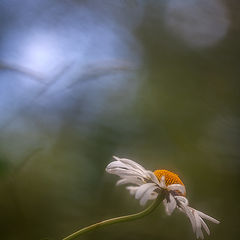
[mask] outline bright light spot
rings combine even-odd
[[[41,73],[45,75],[51,74],[59,65],[62,61],[62,59],[59,46],[56,38],[48,34],[42,34],[38,33],[38,34],[28,36],[26,40],[22,42],[26,45],[22,48],[23,53],[21,61],[22,65],[31,70]]]
[[[220,1],[214,0],[169,0],[167,3],[167,7],[165,15],[165,20],[167,28],[173,32],[176,36],[181,38],[187,43],[192,46],[197,47],[207,47],[212,45],[223,39],[227,32],[229,25],[230,21],[227,16],[227,12],[225,7]]]

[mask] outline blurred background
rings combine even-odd
[[[178,173],[186,186],[190,205],[220,220],[220,225],[210,224],[211,236],[206,239],[237,239],[240,233],[239,227],[240,137],[239,78],[240,66],[240,6],[238,0],[89,0],[0,0],[0,235],[2,240],[12,240],[61,239],[82,227],[109,218],[132,213],[142,210],[137,201],[122,187],[115,187],[117,177],[105,173],[105,167],[112,159],[112,155],[133,159],[148,169],[167,169]],[[153,214],[138,221],[110,226],[87,234],[80,239],[92,240],[103,239],[150,240],[195,239],[189,220],[182,214],[176,211],[170,218],[160,206]]]

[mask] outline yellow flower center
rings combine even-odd
[[[162,176],[165,176],[165,182],[166,186],[173,184],[180,184],[184,186],[183,182],[181,180],[178,175],[174,173],[167,170],[155,170],[154,173],[155,175],[158,179],[160,181]]]

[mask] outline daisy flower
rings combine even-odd
[[[189,206],[188,200],[186,197],[186,190],[184,185],[178,175],[174,173],[167,170],[155,170],[154,172],[147,170],[143,167],[137,163],[131,160],[124,158],[119,158],[114,156],[115,161],[111,162],[106,168],[107,173],[118,175],[121,179],[117,181],[117,185],[129,184],[130,185],[126,187],[130,194],[135,196],[135,198],[140,200],[140,205],[145,205],[148,200],[153,200],[157,198],[160,194],[164,194],[163,202],[167,215],[171,215],[176,208],[185,214],[189,219],[192,225],[193,231],[196,235],[196,238],[204,239],[202,228],[203,228],[209,236],[210,231],[203,219],[205,219],[217,224],[219,223],[219,221]]]

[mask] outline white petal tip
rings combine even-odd
[[[111,167],[110,169],[109,164],[105,169],[106,172],[111,172]]]

